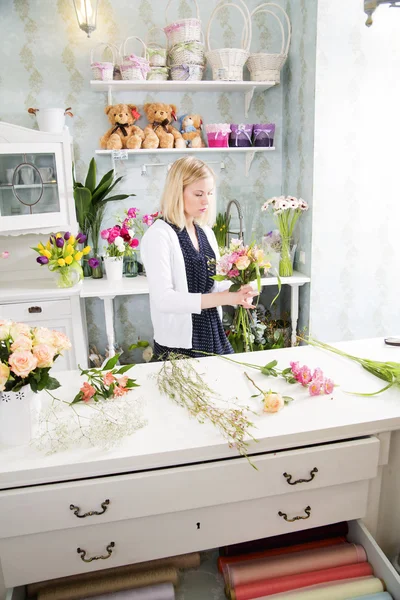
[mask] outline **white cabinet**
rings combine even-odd
[[[60,134],[51,134],[0,122],[0,234],[14,234],[32,232],[50,232],[56,230],[71,230],[76,232],[77,228],[73,195],[71,146],[72,141],[67,128]]]

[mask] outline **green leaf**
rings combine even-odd
[[[271,369],[275,367],[276,365],[277,367],[278,362],[275,360],[272,361],[264,366],[264,368]]]
[[[105,371],[113,369],[117,363],[121,355],[121,353],[119,353],[109,359],[104,366],[103,368],[102,366],[102,371]]]
[[[116,374],[122,374],[126,372],[132,368],[132,367],[136,365],[133,364],[123,365],[120,369],[119,368],[116,372]]]
[[[70,404],[72,405],[82,401],[83,396],[82,392],[78,392],[78,393]]]
[[[212,279],[216,281],[223,281],[227,278],[226,277],[225,275],[216,275],[212,276]]]
[[[241,286],[240,282],[235,284],[232,284],[229,289],[229,292],[236,292],[240,290]]]
[[[96,203],[95,206],[98,207],[105,206],[108,202],[112,201],[124,200],[131,196],[131,194],[120,194],[114,196],[108,197]]]
[[[112,184],[113,186],[114,174],[114,170],[112,169],[104,175],[98,185],[93,191],[93,195],[94,201],[97,201],[102,194],[107,193],[107,192]]]
[[[85,182],[85,188],[89,189],[91,193],[93,193],[96,187],[96,174],[97,170],[96,163],[94,158],[92,158],[90,162],[88,171]]]
[[[60,384],[58,380],[54,378],[49,376],[47,381],[46,388],[46,389],[50,390],[54,390],[59,388],[60,386]]]
[[[35,379],[31,378],[30,379],[30,386],[33,392],[36,393],[38,392],[38,384]],[[22,386],[21,384],[18,388],[18,383],[15,387],[14,385],[13,391],[18,391]]]
[[[82,187],[84,188],[76,188],[74,191],[74,196],[76,212],[77,219],[80,227],[82,231],[85,231],[87,226],[88,218],[91,212],[92,196],[91,192],[88,188]]]
[[[258,393],[260,394],[255,394],[250,397],[252,398],[256,398],[260,396],[262,394]]]
[[[137,385],[136,380],[128,379],[128,380],[125,387],[129,388],[130,389],[134,387],[140,387],[140,384],[138,384]]]
[[[285,404],[289,403],[295,400],[294,399],[294,398],[287,396],[283,396],[283,397]]]

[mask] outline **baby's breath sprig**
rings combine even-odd
[[[168,360],[163,363],[157,375],[157,383],[159,391],[169,397],[180,406],[186,408],[191,416],[197,419],[200,424],[208,420],[216,427],[228,442],[229,447],[235,447],[241,455],[245,456],[251,465],[255,468],[247,453],[249,442],[244,439],[249,436],[253,441],[257,441],[249,432],[250,428],[254,426],[246,414],[251,410],[247,407],[235,406],[224,409],[219,407],[212,399],[219,397],[203,379],[194,366],[194,361],[178,354],[170,354]]]

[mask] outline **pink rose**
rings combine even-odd
[[[56,349],[52,346],[47,344],[39,344],[34,346],[33,351],[32,351],[37,360],[37,366],[40,368],[47,368],[52,366],[54,357],[56,353]]]
[[[107,372],[103,377],[103,381],[104,385],[109,386],[114,382],[116,378],[114,376],[111,372]]]
[[[16,322],[12,322],[10,328],[10,336],[14,341],[20,334],[26,335],[30,337],[31,335],[31,330],[30,326],[24,323]]]
[[[20,350],[26,350],[31,351],[32,349],[32,342],[31,338],[26,335],[20,334],[14,341],[11,345],[11,351],[14,352]]]
[[[56,350],[56,354],[60,354],[65,350],[69,350],[73,347],[69,339],[64,333],[59,331],[54,330],[52,331],[53,337],[53,344],[52,344]]]
[[[0,320],[0,341],[5,341],[3,340],[9,339],[8,338],[10,334],[10,329],[12,322],[7,320]]]
[[[10,370],[8,366],[4,363],[0,361],[0,391],[4,391],[5,387],[5,385],[7,382],[10,374]]]
[[[17,351],[11,354],[8,361],[12,372],[16,375],[22,378],[26,378],[37,366],[37,358],[29,351],[23,350],[21,351]]]
[[[106,229],[101,231],[100,235],[102,239],[107,240],[109,236],[109,231],[111,230]]]
[[[43,327],[33,329],[33,345],[43,344],[47,344],[56,347],[55,338],[55,331]]]
[[[333,392],[334,388],[334,381],[331,379],[325,379],[324,384],[324,388],[325,394],[330,394]]]
[[[284,400],[280,393],[269,392],[264,394],[263,407],[264,412],[271,413],[275,413],[281,410],[284,406]]]
[[[250,264],[250,258],[247,256],[240,256],[235,262],[236,267],[240,270],[245,270]]]
[[[91,385],[87,382],[84,382],[84,383],[80,389],[81,393],[82,391],[83,398],[82,398],[84,402],[88,402],[94,395],[96,393],[96,389]]]

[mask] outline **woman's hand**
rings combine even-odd
[[[240,288],[240,290],[236,292],[228,292],[229,296],[229,305],[233,306],[240,305],[247,309],[255,308],[252,302],[252,297],[259,295],[258,291],[254,290],[251,285],[245,285]]]

